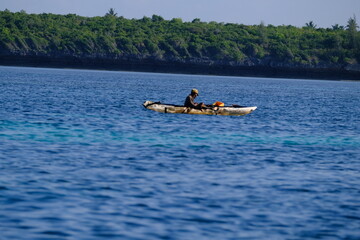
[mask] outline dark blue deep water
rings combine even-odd
[[[247,239],[360,239],[360,82],[247,78],[73,70],[0,67],[0,239]],[[159,113],[144,109],[141,104],[146,100],[180,104],[193,87],[200,90],[198,101],[209,103],[216,101],[258,107],[251,115],[237,117],[221,116],[203,116]]]

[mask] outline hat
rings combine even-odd
[[[198,96],[199,94],[197,89],[192,89],[191,92],[191,94],[196,93]]]

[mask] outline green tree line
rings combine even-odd
[[[303,27],[266,25],[262,23],[257,25],[248,25],[228,23],[206,22],[196,19],[190,22],[184,22],[179,18],[168,20],[156,15],[139,19],[127,19],[123,17],[118,17],[113,8],[104,17],[84,17],[73,14],[64,15],[48,14],[28,14],[24,11],[14,13],[7,10],[0,12],[0,54],[34,55],[55,56],[53,55],[89,56],[117,58],[152,59],[163,61],[176,61],[181,62],[194,61],[223,61],[229,63],[238,63],[274,61],[299,65],[338,64],[349,64],[360,63],[360,36],[355,16],[349,19],[347,26],[334,25],[330,28],[319,28],[311,21]]]

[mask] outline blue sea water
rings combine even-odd
[[[8,67],[0,67],[0,239],[242,239],[360,239],[360,82],[247,78],[97,71]],[[160,101],[166,103],[181,104],[192,88],[199,88],[200,94],[197,100],[208,103],[216,101],[258,107],[257,111],[245,116],[205,116],[157,113],[141,107],[145,100]]]

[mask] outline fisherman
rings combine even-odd
[[[194,102],[195,98],[199,95],[197,89],[192,89],[190,94],[187,96],[185,101],[184,106],[187,107],[198,109],[206,108],[206,105],[203,103],[198,103]]]

